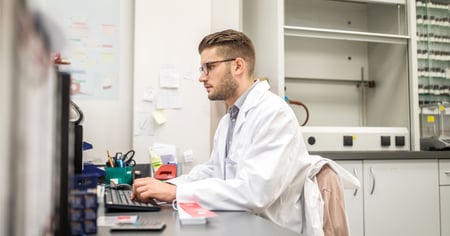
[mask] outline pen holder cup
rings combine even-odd
[[[111,182],[115,184],[132,184],[133,174],[133,168],[132,166],[128,166],[123,168],[119,167],[116,168],[106,167],[105,172],[106,173],[105,182],[106,187],[109,187]]]

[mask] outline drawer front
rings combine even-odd
[[[439,160],[439,171],[440,185],[450,185],[450,160],[441,160],[443,159]]]

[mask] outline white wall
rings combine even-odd
[[[172,64],[180,75],[180,84],[178,90],[182,97],[182,105],[181,109],[165,111],[167,122],[160,126],[155,125],[155,136],[134,136],[133,145],[139,162],[148,162],[148,148],[155,142],[173,144],[178,147],[178,154],[191,149],[194,155],[194,163],[203,162],[209,158],[210,150],[210,104],[202,84],[198,82],[200,58],[196,48],[203,36],[210,33],[211,23],[211,0],[200,0],[190,1],[176,0],[158,1],[156,5],[154,1],[136,0],[135,6],[134,63],[134,108],[138,110],[146,109],[150,111],[155,108],[155,102],[143,102],[143,95],[146,89],[152,88],[156,94],[160,92],[159,85],[159,74],[161,65]]]

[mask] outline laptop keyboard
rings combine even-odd
[[[108,188],[109,189],[105,189],[105,209],[108,211],[159,211],[160,207],[153,201],[153,203],[145,203],[135,200],[131,200],[130,196],[131,194],[131,190],[116,189],[112,189]]]

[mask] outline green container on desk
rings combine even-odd
[[[106,167],[105,172],[106,175],[105,182],[106,187],[110,187],[109,186],[111,182],[112,181],[117,184],[132,184],[133,171],[133,167],[132,166],[129,166],[125,167],[117,167],[113,168],[109,167]]]

